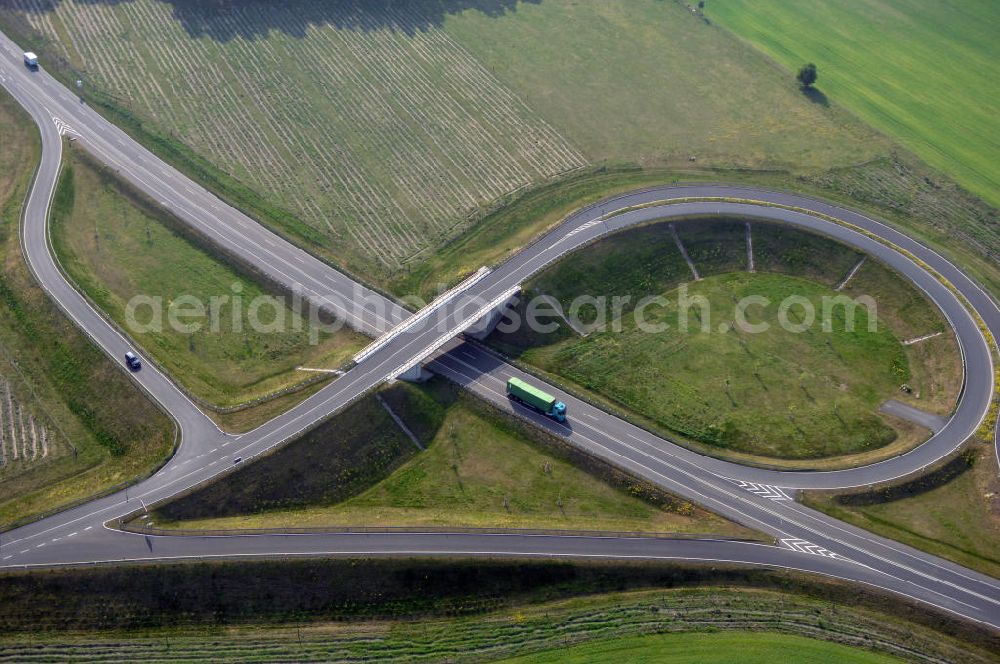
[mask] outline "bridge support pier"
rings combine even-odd
[[[422,363],[418,363],[409,369],[408,369],[398,376],[398,379],[414,383],[422,383],[428,381],[433,375],[429,370],[425,369]]]

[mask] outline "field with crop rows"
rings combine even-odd
[[[55,454],[57,447],[61,452],[63,445],[57,442],[59,436],[45,421],[34,413],[31,408],[16,396],[9,381],[0,375],[0,478],[32,468]]]
[[[0,647],[6,662],[207,662],[478,662],[562,648],[567,653],[580,646],[644,635],[666,639],[715,638],[731,640],[709,651],[726,656],[722,661],[857,662],[855,656],[895,655],[909,662],[995,663],[996,637],[909,607],[892,598],[759,570],[638,564],[570,564],[551,561],[460,561],[327,559],[64,569],[44,574],[6,574],[0,584]],[[785,646],[778,657],[755,661],[762,639],[802,635],[826,653],[808,661],[804,649]],[[587,662],[673,662],[678,649],[666,641],[650,660],[632,656],[592,657]],[[683,643],[679,649],[695,657],[706,652]],[[741,638],[747,647],[734,654],[731,639]]]
[[[331,246],[348,246],[385,270],[452,235],[472,209],[527,184],[584,165],[584,157],[453,39],[419,14],[422,9],[401,3],[362,10],[352,3],[232,3],[222,12],[199,8],[179,19],[169,3],[146,0],[120,2],[13,0],[11,4],[96,86],[140,117],[150,118],[236,178],[303,220]]]

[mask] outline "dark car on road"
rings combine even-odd
[[[142,368],[141,362],[137,356],[131,351],[127,351],[125,354],[125,361],[128,368],[134,372],[138,371]]]

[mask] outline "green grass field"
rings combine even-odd
[[[148,518],[158,527],[207,529],[285,528],[331,526],[452,526],[702,533],[755,538],[753,533],[578,454],[527,426],[491,410],[439,379],[421,388],[399,385],[380,393],[427,449],[421,451],[396,425],[374,397],[362,401],[302,439],[231,477],[160,508]]]
[[[887,537],[957,562],[995,577],[1000,574],[1000,482],[995,453],[991,445],[975,445],[965,457],[952,464],[948,470],[902,485],[900,489],[879,490],[874,493],[863,493],[860,500],[849,495],[839,501],[835,493],[806,494],[806,503],[836,517]]]
[[[534,278],[526,287],[529,295],[552,294],[570,314],[573,298],[581,294],[630,297],[633,304],[644,296],[662,293],[670,304],[647,309],[649,323],[669,326],[663,333],[646,333],[625,307],[621,330],[596,331],[582,338],[564,324],[551,336],[522,331],[490,337],[501,349],[581,390],[593,393],[663,429],[718,451],[791,459],[807,459],[871,453],[881,448],[893,453],[920,440],[920,434],[904,424],[875,414],[885,399],[895,398],[944,414],[951,411],[960,385],[961,365],[953,339],[948,334],[906,347],[899,340],[946,329],[934,307],[896,274],[873,261],[865,262],[844,294],[875,297],[880,321],[877,333],[868,332],[864,309],[859,307],[853,333],[846,331],[844,307],[832,308],[832,334],[823,332],[818,321],[803,334],[783,330],[778,319],[779,303],[791,295],[807,298],[821,321],[824,297],[836,297],[833,287],[859,262],[860,254],[824,238],[776,225],[752,223],[756,274],[746,273],[745,221],[721,219],[677,223],[678,234],[704,280],[685,285],[688,302],[704,297],[710,305],[707,316],[697,304],[681,307],[679,285],[692,279],[666,223],[627,231],[590,246]],[[764,333],[746,333],[733,326],[735,303],[748,296],[768,298],[772,305],[747,308],[748,323],[766,322],[771,327]],[[586,325],[593,321],[593,308],[580,309],[580,317]],[[789,322],[802,322],[802,309],[789,309]],[[682,314],[686,309],[689,333],[681,332]],[[911,396],[898,390],[903,382],[914,388]]]
[[[599,333],[526,352],[521,359],[609,398],[686,437],[725,449],[780,458],[816,458],[863,452],[889,444],[896,437],[892,428],[872,413],[880,403],[910,379],[909,363],[897,339],[889,332],[867,333],[867,318],[859,317],[859,332],[827,335],[817,329],[800,335],[780,329],[775,308],[752,312],[753,322],[767,323],[772,329],[762,334],[745,334],[729,327],[732,317],[703,319],[710,327],[703,332],[691,311],[690,332],[679,331],[678,292],[665,292],[672,306],[649,321],[670,325],[670,331],[654,335],[637,328],[627,317],[621,333]],[[798,279],[775,274],[736,274],[708,278],[689,287],[688,298],[706,298],[713,312],[732,312],[734,298],[765,297],[776,303],[789,296],[804,297],[820,312],[822,296],[834,296],[833,290]]]
[[[817,86],[833,103],[847,108],[871,124],[904,143],[926,161],[994,205],[1000,204],[1000,164],[995,157],[1000,150],[1000,121],[993,109],[1000,105],[1000,90],[994,83],[1000,76],[1000,48],[994,35],[1000,18],[1000,6],[990,0],[971,0],[959,3],[928,0],[866,0],[854,3],[831,3],[818,0],[790,3],[779,0],[722,0],[708,4],[707,15],[777,60],[791,73],[807,61],[817,63],[820,77]]]
[[[901,340],[916,339],[932,333],[941,335],[905,347],[910,367],[909,383],[920,399],[914,399],[911,395],[899,394],[896,398],[940,415],[949,415],[957,401],[962,382],[962,369],[957,343],[946,322],[934,306],[929,306],[925,297],[907,282],[878,261],[867,261],[842,292],[850,297],[869,295],[879,303],[879,318]]]
[[[748,664],[769,664],[777,659],[786,658],[801,664],[825,664],[833,661],[862,664],[886,664],[905,661],[890,656],[799,636],[761,632],[730,632],[711,634],[698,633],[649,635],[607,640],[498,661],[508,664],[579,664],[591,662],[625,661],[636,664],[722,664],[737,661]]]
[[[495,16],[472,9],[446,17],[443,27],[594,161],[658,164],[695,164],[811,171],[863,162],[887,150],[887,143],[851,118],[809,103],[758,53],[704,22],[678,3],[653,0],[612,0],[598,3],[522,2],[515,10]]]
[[[37,134],[29,118],[5,92],[0,92],[0,227],[0,386],[0,435],[3,461],[0,465],[0,527],[91,495],[149,473],[172,451],[173,424],[141,391],[72,324],[38,287],[23,260],[18,233],[22,205],[39,153]],[[20,451],[15,459],[15,434]]]
[[[53,207],[52,236],[59,260],[78,285],[186,388],[210,404],[223,407],[240,404],[298,384],[316,375],[296,370],[298,366],[338,368],[369,340],[345,327],[332,333],[310,322],[308,315],[294,313],[286,297],[278,309],[266,303],[254,312],[254,300],[268,295],[260,285],[177,232],[162,213],[139,201],[115,179],[85,158],[69,156]],[[126,313],[129,300],[138,295],[162,299],[160,330],[141,331],[129,327]],[[189,307],[184,298],[193,298],[203,306],[206,315],[179,319],[180,325],[170,323],[172,314]],[[212,297],[228,297],[217,310],[217,326],[209,318]],[[135,318],[145,323],[153,319],[149,308],[138,309]],[[190,332],[184,327],[190,320],[201,328]]]

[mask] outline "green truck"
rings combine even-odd
[[[512,400],[532,408],[560,422],[566,422],[566,405],[547,393],[517,378],[509,378],[506,389],[508,397]]]

